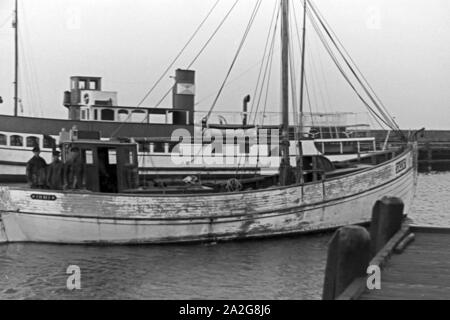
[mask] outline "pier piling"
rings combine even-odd
[[[323,293],[323,300],[334,300],[348,287],[353,280],[366,275],[366,271],[370,260],[370,237],[369,233],[365,228],[358,226],[346,226],[336,231],[329,244],[328,255]]]
[[[446,300],[450,299],[450,262],[448,248],[450,244],[450,228],[427,227],[411,225],[411,221],[403,221],[403,202],[397,198],[384,198],[376,202],[373,211],[373,219],[370,234],[364,229],[360,227],[344,227],[336,231],[329,245],[328,258],[326,269],[323,295],[323,299],[350,300],[365,299],[441,299]],[[374,286],[369,285],[370,281],[378,281],[378,285]],[[371,269],[366,268],[370,265]]]
[[[373,258],[400,229],[404,218],[403,212],[404,208],[404,204],[401,199],[389,197],[385,197],[374,204],[370,229],[371,243],[371,252]]]

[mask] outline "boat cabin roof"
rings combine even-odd
[[[87,140],[79,140],[69,141],[63,142],[63,145],[69,145],[88,146],[92,146],[103,147],[101,146],[108,147],[135,147],[137,143],[126,142],[122,142],[114,140],[113,141],[107,140],[104,141],[100,140],[89,140],[85,139]]]

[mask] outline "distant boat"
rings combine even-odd
[[[189,181],[183,185],[146,185],[139,179],[138,144],[135,139],[105,140],[79,136],[76,130],[61,133],[60,143],[64,162],[68,160],[70,151],[74,146],[81,151],[84,169],[84,188],[80,190],[48,190],[4,185],[0,187],[0,242],[36,242],[78,244],[145,244],[232,240],[306,233],[327,230],[350,224],[361,224],[369,222],[373,203],[384,196],[394,196],[403,199],[408,213],[414,193],[417,170],[417,144],[406,140],[403,147],[370,153],[362,158],[360,151],[354,158],[339,164],[332,162],[321,154],[304,154],[304,147],[314,140],[303,137],[302,133],[304,61],[303,57],[300,97],[300,123],[294,126],[295,153],[292,157],[289,115],[290,80],[289,19],[290,0],[281,0],[279,10],[281,17],[282,60],[281,99],[282,113],[278,146],[280,157],[276,173],[266,175],[259,173],[243,178],[238,173],[224,181],[215,182]],[[396,124],[385,112],[374,102],[370,111],[393,130],[398,130]],[[207,129],[212,109],[202,120],[202,130]],[[174,119],[183,123],[193,115],[186,113]],[[304,4],[306,18],[306,8],[312,8],[308,0]],[[100,126],[107,128],[106,124],[96,123],[96,130]],[[345,146],[338,143],[340,150]]]

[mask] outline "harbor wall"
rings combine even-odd
[[[425,130],[418,135],[419,155],[419,171],[423,172],[436,171],[450,171],[450,130]],[[370,134],[375,137],[379,146],[381,146],[385,143],[388,132],[384,130],[373,130]],[[402,142],[400,134],[392,133],[389,136],[388,144],[395,146],[396,145]],[[404,135],[407,137],[411,135],[416,131],[412,130],[403,130]]]

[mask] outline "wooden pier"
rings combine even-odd
[[[409,232],[415,235],[414,242],[409,245],[401,254],[395,254],[385,261],[381,279],[381,290],[365,290],[358,298],[363,300],[392,299],[398,299],[419,300],[424,299],[439,300],[443,299],[450,300],[450,229],[411,226],[402,232]],[[389,256],[391,252],[388,251],[381,254]]]
[[[324,299],[351,300],[429,300],[450,300],[450,228],[444,228],[417,226],[408,221],[399,224],[398,220],[402,215],[402,209],[398,205],[398,199],[392,198],[386,198],[376,203],[374,210],[374,220],[369,231],[361,227],[345,227],[338,230],[331,241],[329,249],[323,296]],[[377,270],[379,270],[379,285],[373,285],[377,279]]]

